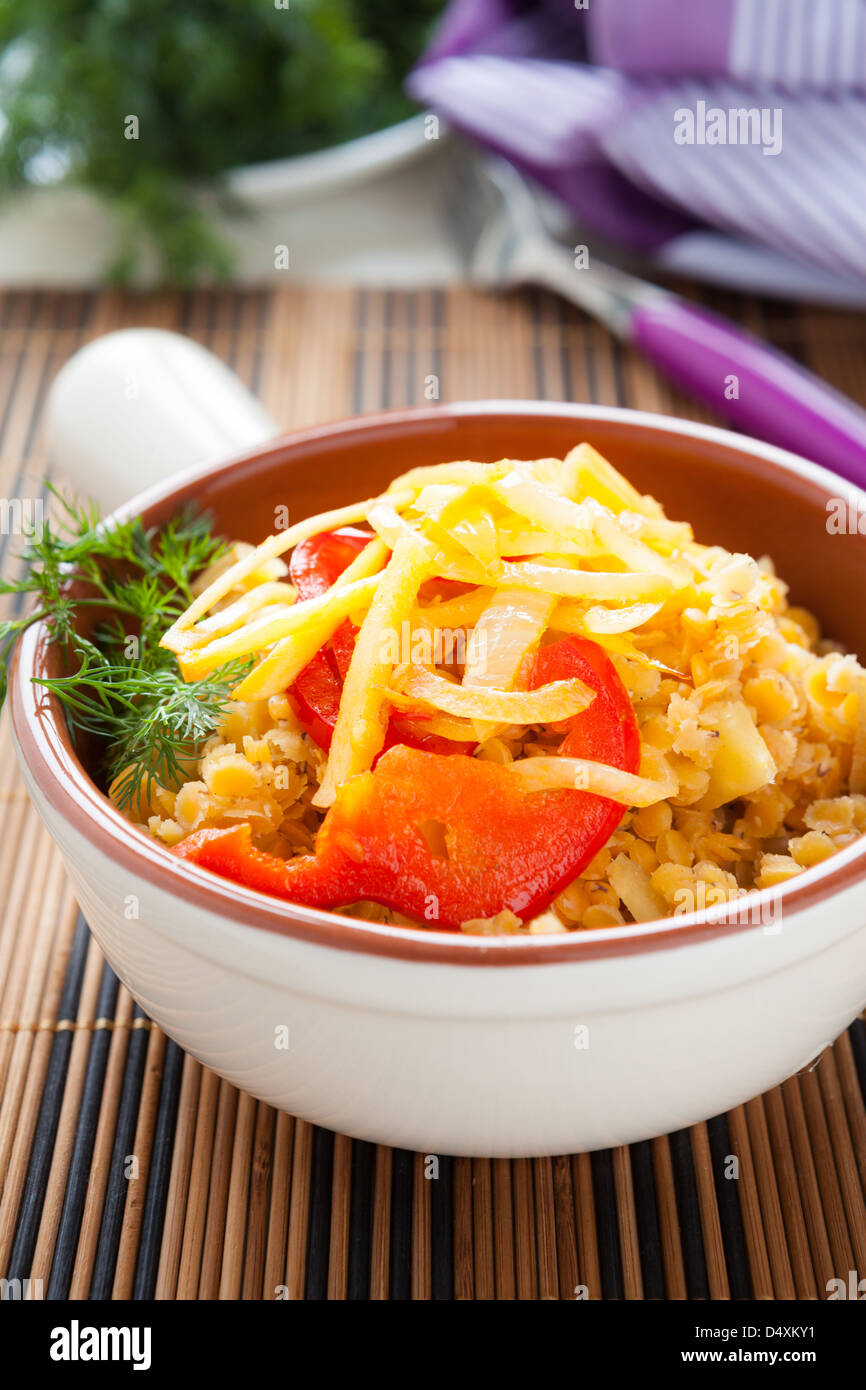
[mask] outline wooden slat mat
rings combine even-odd
[[[730,1113],[663,1138],[607,1152],[514,1162],[439,1158],[438,1178],[428,1181],[424,1156],[353,1141],[257,1104],[181,1053],[140,1011],[106,965],[78,913],[59,859],[27,801],[4,724],[0,730],[0,1278],[32,1279],[31,1293],[51,1298],[572,1299],[579,1284],[595,1299],[824,1299],[830,1278],[866,1275],[866,1027],[861,1019],[807,1072]],[[483,296],[469,291],[393,293],[290,289],[135,298],[109,294],[14,293],[0,299],[0,493],[6,498],[39,496],[44,468],[41,416],[47,385],[65,358],[89,337],[128,324],[152,324],[188,332],[230,363],[287,427],[431,398],[542,397],[616,403],[696,417],[698,410],[580,314],[546,295]],[[866,332],[861,321],[838,313],[794,309],[720,294],[700,298],[766,335],[862,401],[866,392]],[[4,573],[14,573],[15,537],[0,535]]]

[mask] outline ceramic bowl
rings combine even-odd
[[[37,625],[20,642],[11,679],[11,712],[22,767],[36,807],[63,855],[84,914],[113,968],[150,1016],[186,1050],[237,1086],[296,1115],[350,1135],[428,1152],[498,1156],[542,1155],[622,1144],[686,1126],[744,1101],[809,1063],[856,1015],[866,1000],[866,839],[803,875],[781,892],[754,894],[734,919],[716,909],[658,922],[558,936],[489,939],[419,928],[385,927],[268,899],[171,858],[116,812],[73,752],[61,712],[29,678],[53,668],[58,655]],[[498,402],[383,414],[285,437],[176,485],[149,491],[124,509],[160,523],[191,498],[212,511],[220,531],[256,541],[272,530],[275,505],[288,504],[293,519],[371,494],[408,467],[459,458],[558,456],[586,438],[675,516],[691,520],[700,539],[774,558],[797,601],[819,614],[826,630],[856,652],[866,652],[866,535],[828,530],[827,503],[842,491],[866,511],[866,498],[804,460],[725,431],[659,416],[599,407]]]

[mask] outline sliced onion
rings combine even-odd
[[[588,609],[583,616],[585,627],[590,633],[605,634],[620,634],[641,626],[658,613],[664,605],[660,603],[651,603],[647,602],[612,608],[601,604]]]
[[[641,775],[636,775],[600,762],[556,755],[518,759],[508,768],[519,781],[524,792],[563,789],[580,789],[615,800],[628,807],[644,807],[675,796],[680,786],[677,777],[659,751],[645,745],[642,751]]]
[[[464,688],[487,688],[508,691],[515,687],[521,666],[527,655],[539,642],[548,624],[556,603],[555,599],[538,591],[501,588],[495,595],[475,625],[468,647],[463,680]]]
[[[507,691],[488,689],[469,689],[430,670],[409,666],[394,672],[389,697],[396,708],[412,708],[419,702],[454,716],[485,721],[524,725],[540,723],[553,723],[570,718],[589,706],[594,698],[594,692],[578,679],[556,681],[532,691]]]
[[[552,567],[532,562],[507,562],[503,562],[500,582],[515,587],[528,588],[563,597],[605,599],[659,600],[668,596],[673,586],[667,578],[655,572],[604,572]]]

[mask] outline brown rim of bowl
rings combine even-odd
[[[420,927],[386,926],[264,897],[179,860],[122,817],[85,771],[74,751],[57,701],[31,682],[29,673],[43,668],[47,639],[44,624],[34,624],[19,640],[10,671],[10,714],[21,757],[41,794],[94,848],[168,893],[174,893],[193,906],[238,923],[338,949],[407,960],[467,965],[528,965],[605,958],[698,943],[723,934],[761,930],[778,901],[787,917],[866,877],[866,840],[848,847],[782,889],[750,894],[733,912],[725,906],[643,924],[546,936],[482,937]],[[838,495],[841,484],[866,507],[866,496],[831,473],[794,455],[718,428],[625,409],[530,401],[484,401],[378,413],[288,434],[233,459],[184,474],[172,484],[161,484],[134,498],[115,515],[135,515],[171,498],[194,497],[198,480],[285,453],[286,449],[358,432],[398,432],[411,425],[444,425],[448,419],[489,415],[524,417],[532,415],[625,423],[682,441],[683,436],[716,442],[745,455],[762,474],[795,473],[829,497]]]

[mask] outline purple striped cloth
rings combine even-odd
[[[862,304],[866,298],[866,0],[715,0],[710,4],[668,0],[548,0],[452,0],[430,49],[408,80],[414,98],[487,147],[505,155],[566,202],[582,223],[631,252],[650,257],[661,266],[748,288]]]

